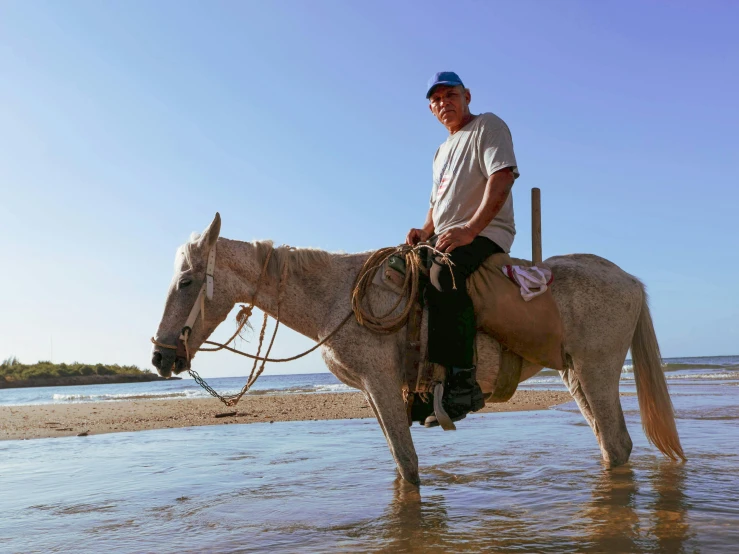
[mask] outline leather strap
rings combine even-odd
[[[206,293],[208,300],[212,299],[214,290],[214,272],[215,266],[216,248],[216,244],[214,244],[211,249],[209,253],[207,265],[206,270]]]
[[[410,311],[406,329],[405,368],[405,386],[410,393],[416,392],[416,388],[418,377],[419,367],[422,362],[421,349],[421,322],[423,312],[419,302],[414,302],[412,310]]]
[[[193,327],[199,315],[205,318],[205,297],[212,300],[214,289],[214,275],[216,252],[216,245],[214,244],[210,250],[206,270],[206,279],[200,290],[180,335],[179,339],[183,341],[187,341],[187,334]]]
[[[495,403],[507,402],[513,395],[517,389],[520,380],[523,358],[512,351],[500,345],[500,358],[499,369],[495,384],[492,392],[485,400]]]

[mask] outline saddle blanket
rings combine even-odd
[[[551,270],[544,263],[534,267],[531,261],[511,258],[508,254],[501,253],[490,256],[467,280],[468,292],[473,300],[478,328],[491,336],[507,349],[528,361],[544,367],[560,370],[565,367],[564,354],[564,330],[559,312],[551,292],[553,277]],[[403,284],[405,277],[396,259],[386,262],[375,276],[375,283],[399,294],[404,294]]]
[[[473,301],[478,327],[509,349],[531,363],[558,370],[564,369],[564,329],[558,309],[551,292],[552,276],[551,270],[543,264],[533,267],[530,261],[511,258],[508,254],[500,253],[491,256],[467,280],[468,291]]]

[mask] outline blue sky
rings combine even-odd
[[[271,238],[280,243],[348,251],[368,250],[401,243],[409,227],[422,224],[430,194],[432,156],[446,132],[429,112],[424,97],[426,80],[437,70],[456,70],[472,92],[472,112],[493,111],[509,123],[522,175],[514,189],[518,233],[512,254],[530,257],[530,187],[542,188],[544,256],[586,251],[609,259],[647,283],[658,336],[665,357],[739,354],[738,238],[739,84],[739,6],[732,2],[605,2],[545,1],[503,2],[29,2],[5,2],[0,5],[0,235],[5,271],[0,271],[0,359],[14,355],[28,363],[42,359],[148,365],[151,337],[160,318],[176,247],[221,211],[223,236],[240,239]],[[243,375],[244,359],[220,354],[199,356],[195,366],[205,375]],[[305,338],[286,330],[277,337],[276,355],[290,355],[312,344]],[[271,373],[326,371],[316,354],[293,364],[267,367]],[[220,338],[233,331],[230,322],[216,332]]]

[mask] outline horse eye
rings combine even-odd
[[[182,279],[179,283],[179,287],[177,288],[181,289],[186,287],[190,285],[192,281],[189,279]]]

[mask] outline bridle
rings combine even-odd
[[[190,363],[191,357],[188,342],[189,338],[198,316],[202,316],[203,322],[205,318],[205,297],[212,301],[214,290],[214,274],[216,254],[216,244],[214,243],[209,252],[206,270],[206,278],[196,298],[193,306],[181,331],[176,345],[171,345],[159,342],[152,336],[151,341],[152,343],[162,348],[171,349],[176,351],[175,363],[181,360],[185,362],[186,369],[190,369]]]
[[[332,338],[351,317],[353,312],[349,313],[339,325],[327,336],[313,347],[298,355],[281,359],[273,359],[269,357],[280,323],[280,309],[285,290],[289,266],[285,263],[278,283],[276,324],[264,356],[260,356],[265,336],[268,318],[265,311],[256,355],[249,354],[228,346],[241,332],[252,313],[258,293],[266,275],[269,263],[275,248],[270,249],[266,256],[251,302],[247,305],[243,305],[236,318],[239,324],[235,332],[224,344],[206,340],[204,344],[214,345],[215,349],[199,347],[199,351],[216,351],[224,349],[255,360],[246,383],[239,393],[222,396],[207,384],[190,365],[192,357],[188,343],[191,332],[199,314],[205,320],[205,297],[213,299],[215,257],[215,245],[213,245],[208,257],[205,282],[202,286],[179,337],[177,345],[162,343],[152,337],[151,342],[158,347],[176,350],[175,366],[178,360],[183,360],[190,376],[210,394],[228,406],[234,406],[250,389],[264,370],[266,362],[288,362],[302,357],[312,352]],[[258,361],[262,363],[257,370]]]
[[[188,342],[194,325],[199,315],[205,321],[205,298],[212,301],[214,290],[214,275],[216,255],[216,244],[213,244],[209,252],[206,270],[206,278],[195,300],[194,304],[182,329],[176,345],[167,344],[158,341],[152,336],[150,340],[156,346],[176,351],[175,358],[175,364],[181,360],[185,362],[185,369],[191,370],[190,365],[192,357]],[[223,348],[235,339],[246,324],[248,319],[251,315],[256,297],[264,277],[274,249],[272,248],[267,254],[255,291],[248,306],[242,306],[241,310],[237,317],[239,325],[236,331],[226,343],[215,349],[208,348],[199,350],[213,351]],[[209,340],[204,342],[212,344]]]
[[[266,362],[287,362],[304,357],[325,344],[336,335],[354,315],[358,323],[377,333],[384,334],[395,333],[406,324],[411,305],[411,299],[415,297],[420,259],[416,251],[422,248],[428,248],[442,256],[448,265],[453,265],[446,254],[437,251],[426,243],[409,248],[404,245],[394,248],[381,249],[372,255],[365,263],[356,281],[352,296],[352,309],[332,331],[315,345],[302,353],[287,358],[275,359],[269,357],[281,321],[280,310],[286,286],[289,269],[288,263],[284,263],[277,287],[277,297],[276,324],[264,356],[260,356],[264,340],[268,317],[265,311],[256,355],[249,354],[228,346],[241,332],[252,313],[258,293],[266,275],[269,263],[275,248],[268,251],[252,298],[248,305],[243,305],[237,315],[238,327],[232,336],[224,343],[205,340],[203,344],[214,345],[214,349],[199,347],[199,351],[218,351],[224,349],[252,359],[254,363],[246,383],[238,394],[222,396],[210,387],[190,366],[192,355],[188,342],[194,325],[199,315],[205,320],[205,297],[212,301],[214,290],[214,277],[216,249],[215,243],[209,252],[206,270],[206,279],[201,288],[180,334],[176,345],[161,343],[152,336],[151,341],[155,346],[176,351],[175,366],[181,359],[190,374],[205,390],[228,406],[234,406],[250,389],[264,370]],[[388,314],[378,317],[362,307],[364,297],[372,277],[389,257],[396,254],[404,255],[412,277],[405,280],[404,286],[413,285],[405,296],[406,306],[397,317],[393,312],[399,307],[402,296]],[[262,363],[257,371],[258,362]]]

